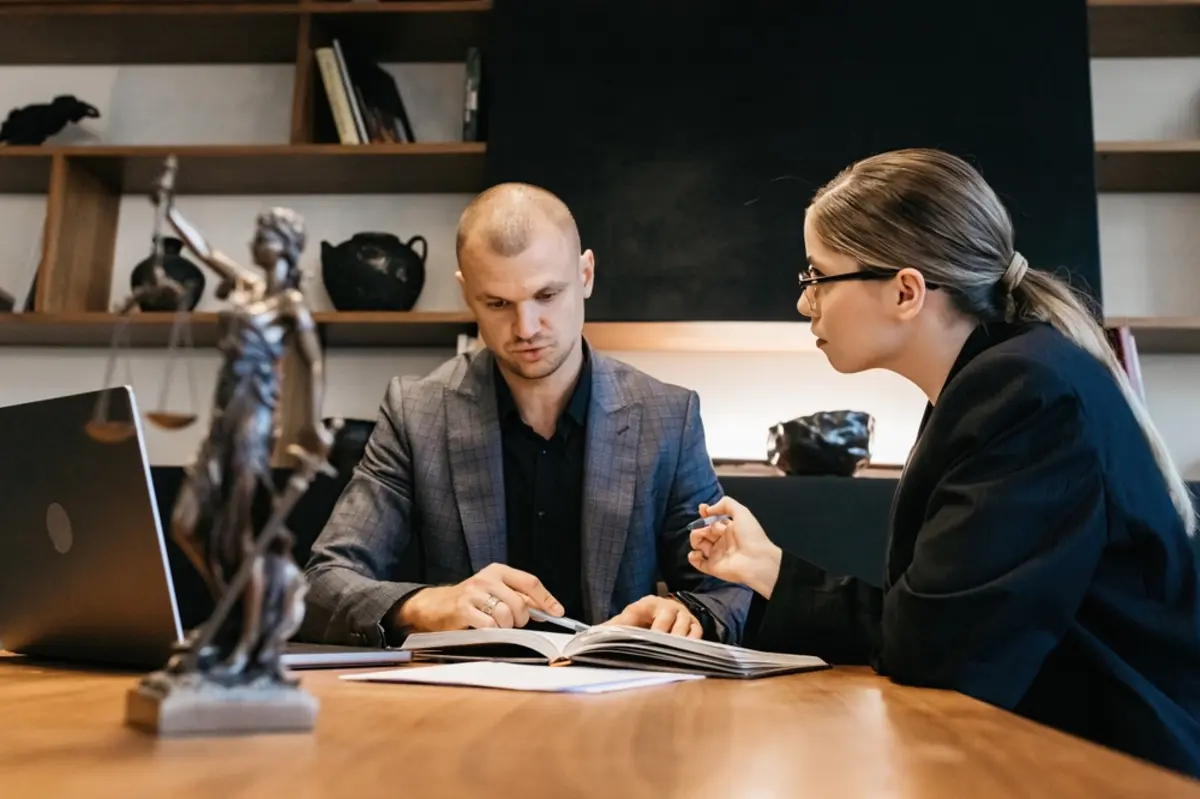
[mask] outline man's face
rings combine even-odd
[[[569,237],[552,225],[539,225],[533,232],[529,246],[518,255],[507,257],[494,253],[477,238],[468,243],[461,257],[459,278],[465,298],[477,321],[481,338],[505,371],[512,375],[531,380],[545,378],[558,370],[571,354],[581,337],[584,319],[584,302],[592,292],[594,265],[591,251],[580,254]]]

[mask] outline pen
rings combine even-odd
[[[588,625],[578,621],[569,618],[552,616],[540,610],[531,607],[527,609],[530,618],[535,621],[553,624],[563,627],[574,632],[581,632],[590,629]]]
[[[732,521],[732,517],[727,515],[713,515],[715,516],[703,517],[698,519],[688,524],[686,529],[693,531],[707,527],[719,521],[724,522]]]

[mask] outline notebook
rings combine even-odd
[[[526,691],[562,693],[601,693],[684,681],[705,679],[701,675],[589,667],[551,668],[505,662],[479,661],[415,668],[408,668],[340,675],[340,679],[350,681],[411,683],[478,687]]]
[[[817,657],[763,652],[710,641],[691,639],[639,628],[606,625],[595,626],[576,634],[545,632],[523,629],[474,629],[409,635],[401,648],[413,652],[413,660],[453,661],[490,660],[499,662],[556,665],[575,664],[698,674],[714,677],[751,678],[829,668],[826,662]]]

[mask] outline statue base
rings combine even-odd
[[[298,687],[264,677],[245,683],[226,685],[198,673],[178,674],[156,672],[128,691],[126,699],[126,724],[161,737],[195,735],[231,735],[261,733],[308,732],[314,728],[320,701]]]

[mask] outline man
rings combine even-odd
[[[311,586],[304,635],[330,642],[378,645],[400,641],[410,632],[530,624],[529,607],[593,623],[616,623],[729,642],[739,641],[750,598],[749,589],[703,575],[688,563],[688,523],[697,518],[699,504],[716,502],[722,494],[706,448],[696,393],[666,384],[590,350],[582,336],[585,300],[593,290],[594,256],[582,251],[575,221],[563,202],[547,191],[524,184],[502,184],[484,192],[463,211],[457,237],[458,279],[487,349],[451,360],[424,378],[392,378],[363,457],[312,551],[306,571]],[[660,573],[673,595],[654,596],[656,573]]]

